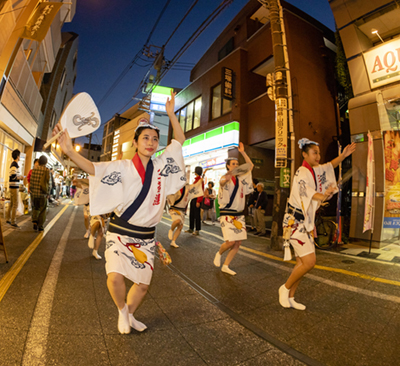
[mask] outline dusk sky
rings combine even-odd
[[[156,0],[148,1],[126,0],[113,1],[103,0],[77,0],[77,12],[72,22],[65,25],[62,31],[72,31],[79,34],[78,69],[74,93],[85,91],[91,95],[99,109],[102,120],[102,125],[116,113],[121,113],[138,101],[131,100],[149,67],[133,66],[114,90],[103,103],[99,103],[114,82],[146,42],[149,35],[167,0]],[[178,61],[182,63],[195,64],[222,31],[246,4],[249,0],[234,0],[199,37]],[[176,32],[166,47],[164,56],[170,61],[190,36],[223,0],[200,0]],[[164,44],[194,1],[171,0],[159,22],[150,40],[150,44],[160,46]],[[327,0],[289,0],[288,2],[312,16],[331,29],[335,29],[334,17]],[[170,70],[159,85],[183,88],[189,84],[190,71]],[[101,143],[103,129],[101,125],[92,143]],[[88,142],[87,138],[81,138],[79,143]],[[147,61],[138,61],[142,65],[148,65]]]

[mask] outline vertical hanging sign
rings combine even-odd
[[[222,91],[221,89],[222,94],[222,98],[228,100],[233,100],[234,96],[234,75],[233,70],[225,67],[223,67],[222,70]]]
[[[368,230],[373,231],[373,217],[375,201],[375,196],[374,173],[374,158],[373,139],[371,134],[368,130],[368,145],[367,168],[367,175],[366,188],[365,205],[364,220],[363,229],[363,233]]]
[[[288,122],[287,115],[287,98],[278,98],[275,100],[276,110],[276,115],[275,138],[275,168],[285,168],[287,165],[287,126]]]

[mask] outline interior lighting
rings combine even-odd
[[[379,34],[377,29],[373,28],[371,29],[371,33],[377,35],[382,42],[383,44],[384,42],[380,35]]]

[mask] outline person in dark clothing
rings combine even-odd
[[[189,229],[184,232],[191,233],[194,235],[199,235],[199,231],[201,230],[201,223],[200,206],[203,199],[203,194],[204,185],[202,177],[203,171],[202,166],[196,166],[195,169],[195,179],[193,185],[201,181],[202,189],[201,196],[193,198],[190,202],[190,206],[189,217],[190,227]],[[194,229],[196,225],[196,231]]]
[[[12,226],[18,228],[20,227],[16,223],[16,213],[18,205],[18,196],[20,184],[20,180],[25,178],[19,173],[19,167],[18,163],[20,159],[20,151],[17,149],[12,152],[13,163],[12,161],[9,172],[9,181],[10,203],[8,209],[6,213],[6,222]]]
[[[247,231],[256,231],[255,224],[255,218],[254,220],[255,212],[255,207],[254,207],[258,197],[259,192],[257,191],[256,187],[259,181],[255,178],[253,178],[253,184],[254,192],[250,194],[249,198],[248,203],[249,212],[248,213],[250,217],[251,225],[251,229]]]
[[[265,221],[264,217],[268,201],[267,195],[265,191],[264,192],[264,187],[263,183],[258,183],[257,186],[258,196],[255,205],[255,213],[254,217],[255,221],[255,224],[257,231],[255,235],[265,236],[266,234]]]
[[[44,229],[43,225],[46,219],[47,197],[49,192],[50,172],[46,166],[47,162],[47,157],[43,155],[39,158],[39,166],[33,169],[30,181],[30,189],[32,200],[32,221],[34,230],[43,231]]]

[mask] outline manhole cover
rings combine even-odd
[[[352,260],[343,260],[342,263],[349,264],[351,264],[356,263]]]

